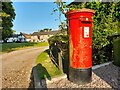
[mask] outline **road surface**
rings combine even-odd
[[[30,48],[22,50],[12,51],[14,52],[7,53],[0,55],[0,63],[2,59],[2,72],[1,71],[0,73],[2,73],[2,84],[2,88],[28,88],[30,85],[30,81],[31,81],[30,79],[32,68],[35,64],[35,61],[37,57],[40,53],[46,49],[48,49],[48,47],[33,47],[35,48]]]

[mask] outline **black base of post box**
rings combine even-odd
[[[85,69],[81,69],[75,68],[70,67],[69,70],[69,80],[73,82],[73,83],[80,84],[90,83],[92,80],[92,68]]]

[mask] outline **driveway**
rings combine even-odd
[[[35,64],[35,61],[37,57],[40,53],[46,49],[48,49],[48,47],[33,47],[35,48],[30,48],[22,50],[15,51],[8,53],[7,53],[0,55],[0,59],[1,57],[0,61],[1,63],[1,59],[2,60],[2,88],[13,88],[11,87],[18,88],[28,88],[30,85],[31,80],[30,79],[32,68]]]

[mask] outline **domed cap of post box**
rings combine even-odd
[[[74,13],[85,12],[91,13],[95,14],[95,11],[91,9],[82,8],[84,9],[79,9],[71,10],[66,13],[66,15],[69,15]]]

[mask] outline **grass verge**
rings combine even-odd
[[[49,57],[49,49],[46,50],[40,54],[37,58],[36,62],[36,66],[39,79],[43,79],[47,78],[50,79],[52,77],[57,76],[62,74],[62,73],[53,63]]]
[[[43,42],[35,43],[29,42],[27,43],[6,43],[0,44],[1,50],[0,48],[0,52],[9,52],[17,50],[22,48],[33,47],[46,46],[48,46],[48,42]]]

